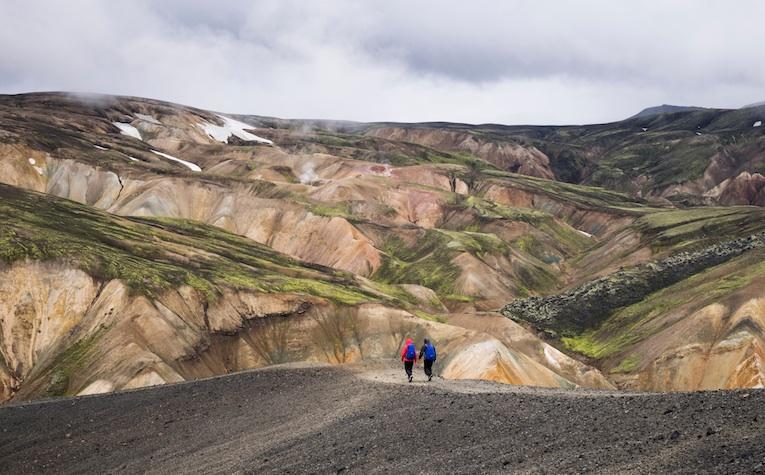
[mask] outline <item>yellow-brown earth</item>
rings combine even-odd
[[[207,111],[144,99],[118,98],[96,106],[59,93],[0,98],[0,178],[7,215],[0,218],[0,389],[3,400],[62,394],[89,394],[192,379],[288,361],[326,361],[333,363],[395,357],[405,336],[431,336],[442,351],[438,369],[444,377],[478,379],[539,386],[681,390],[763,386],[764,286],[752,252],[739,257],[752,274],[734,274],[742,268],[724,264],[700,274],[712,296],[698,309],[670,293],[646,295],[642,308],[612,309],[615,319],[630,311],[639,339],[617,347],[609,340],[616,332],[586,333],[562,339],[495,313],[512,299],[555,294],[628,267],[759,231],[757,208],[730,205],[762,204],[762,176],[746,164],[756,164],[756,136],[749,145],[754,158],[734,163],[717,153],[704,168],[704,174],[671,185],[627,193],[563,182],[561,159],[540,143],[518,141],[519,129],[506,136],[466,129],[375,124],[337,125],[240,116],[244,140],[233,133],[225,143],[205,131],[224,128],[227,119]],[[91,238],[121,252],[138,252],[110,230],[125,217],[150,237],[172,217],[173,238],[141,258],[163,265],[168,258],[188,277],[157,290],[132,281],[123,268],[38,243],[37,233],[67,231],[89,209],[104,211],[86,219],[105,234]],[[232,247],[221,248],[181,222],[204,223],[240,236],[237,246],[264,245],[273,250],[268,279],[284,279],[280,286],[260,285],[262,261],[240,262]],[[35,216],[62,201],[39,201],[25,189],[85,205],[63,210],[53,222],[18,221],[10,216]],[[193,279],[211,270],[197,261],[220,259],[237,263],[237,277],[208,278],[212,291]],[[719,207],[676,208],[679,194]],[[333,289],[289,281],[298,274]],[[122,133],[114,123],[129,124],[141,138]],[[738,285],[713,285],[729,277]],[[341,290],[352,281],[353,298]],[[611,352],[599,354],[591,339]],[[653,175],[634,182],[659,183]]]

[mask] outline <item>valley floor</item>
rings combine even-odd
[[[18,404],[0,408],[0,473],[239,473],[389,473],[402,471],[422,473],[476,473],[480,472],[553,473],[591,472],[598,473],[750,473],[765,470],[765,390],[649,394],[617,392],[546,390],[473,381],[436,380],[425,384],[420,365],[414,383],[408,385],[397,365],[382,361],[371,366],[270,368],[192,382],[121,393]]]

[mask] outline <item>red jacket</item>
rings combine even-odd
[[[401,360],[405,362],[411,361],[416,362],[417,360],[417,355],[416,348],[415,346],[414,358],[411,359],[406,357],[407,347],[408,349],[409,345],[414,345],[412,338],[408,338],[402,350],[401,355]]]

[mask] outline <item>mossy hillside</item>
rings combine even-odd
[[[287,138],[280,139],[279,146],[293,152],[325,152],[344,158],[389,164],[396,166],[407,166],[427,164],[448,164],[471,165],[479,162],[481,167],[494,168],[488,162],[464,152],[445,152],[415,143],[401,142],[360,134],[342,132],[319,128],[315,128],[310,134],[295,134]]]
[[[558,220],[549,213],[536,209],[508,207],[476,196],[466,196],[454,194],[450,199],[449,207],[454,210],[466,211],[473,214],[471,224],[462,227],[461,231],[470,232],[485,232],[493,226],[498,224],[520,222],[528,224],[546,237],[544,242],[536,238],[531,234],[510,244],[514,249],[530,253],[542,261],[549,264],[559,260],[551,250],[559,250],[567,255],[573,255],[583,251],[592,245],[592,241],[570,226]],[[535,242],[535,246],[527,246],[531,239]]]
[[[490,140],[510,142],[536,147],[550,158],[550,165],[559,181],[605,186],[617,190],[636,191],[637,177],[643,176],[648,179],[643,188],[643,192],[652,193],[674,184],[691,181],[701,177],[715,154],[724,148],[732,156],[741,156],[748,160],[761,154],[765,145],[761,141],[762,131],[752,127],[753,122],[764,119],[763,108],[736,110],[715,110],[693,111],[636,118],[612,123],[577,126],[514,126],[486,125],[476,126],[449,124],[450,128],[467,132]]]
[[[668,210],[644,215],[635,221],[633,227],[643,235],[643,241],[649,244],[656,253],[665,250],[687,248],[721,240],[750,235],[765,229],[765,209],[760,207],[740,206],[738,207],[705,207],[675,210]]]
[[[446,245],[452,241],[448,236],[436,230],[422,230],[422,234],[415,243],[409,244],[399,237],[394,235],[388,237],[382,248],[384,254],[382,264],[371,277],[373,280],[389,284],[418,284],[432,289],[440,297],[454,294],[454,283],[460,274],[460,269],[450,261],[459,253],[456,248],[450,248]]]
[[[489,200],[473,195],[468,196],[456,194],[452,194],[449,198],[448,205],[454,209],[467,210],[474,212],[476,218],[486,221],[491,220],[503,220],[524,222],[533,225],[538,225],[545,221],[553,219],[551,215],[543,211],[527,208],[517,208],[505,206]]]
[[[446,323],[446,319],[441,316],[433,314],[420,310],[413,310],[414,315],[421,319],[433,322],[442,323]]]
[[[529,255],[519,256],[518,250],[495,235],[488,233],[435,229],[419,230],[418,239],[407,241],[395,235],[386,236],[385,241],[381,248],[384,254],[382,264],[371,277],[375,281],[388,284],[418,284],[432,289],[442,301],[454,303],[474,301],[473,297],[462,295],[457,292],[454,286],[462,271],[453,261],[460,253],[469,253],[482,260],[489,256],[504,256],[513,261],[513,265],[506,269],[506,273],[514,276],[513,284],[520,295],[534,295],[551,291],[559,287],[558,276],[549,270],[544,262]]]
[[[516,293],[519,298],[529,297],[535,295],[545,295],[560,288],[560,275],[549,270],[544,264],[520,260],[515,262],[513,271],[516,277],[515,282]]]
[[[765,232],[722,242],[696,250],[679,252],[663,259],[619,270],[607,276],[596,279],[560,294],[541,298],[537,297],[512,301],[501,310],[504,315],[515,320],[524,321],[542,329],[553,332],[565,337],[574,337],[598,327],[620,309],[637,304],[653,293],[660,291],[688,278],[743,255],[752,256],[754,252],[765,248]]]
[[[247,239],[211,226],[174,219],[121,218],[70,201],[26,191],[0,184],[0,259],[9,264],[22,259],[61,260],[69,262],[100,280],[120,279],[135,293],[153,296],[182,285],[190,285],[212,300],[216,298],[222,288],[237,288],[267,292],[291,291],[311,294],[348,304],[379,299],[379,292],[360,286],[350,274],[297,261]]]
[[[532,143],[543,153],[550,158],[550,166],[554,173],[557,180],[569,183],[578,183],[582,181],[584,177],[584,171],[588,164],[588,160],[586,150],[580,147],[570,147],[567,145],[571,140],[567,140],[565,144],[541,142]]]
[[[346,200],[342,202],[334,203],[313,203],[308,206],[310,212],[316,215],[327,217],[340,217],[348,219],[352,219],[353,217],[350,205]]]
[[[574,336],[564,337],[562,341],[568,349],[598,360],[612,359],[623,353],[633,346],[666,328],[671,322],[667,317],[672,313],[682,312],[689,314],[715,302],[723,300],[732,294],[756,282],[765,282],[765,250],[759,249],[748,253],[651,294],[641,301],[618,311],[596,328]]]
[[[641,358],[639,354],[632,353],[622,360],[615,368],[610,371],[611,374],[625,373],[629,373],[635,370],[639,366]]]
[[[574,207],[598,211],[610,212],[615,214],[639,216],[646,213],[659,210],[645,203],[626,194],[598,187],[572,184],[548,180],[505,172],[495,171],[486,171],[485,174],[490,177],[497,185],[523,189],[529,191],[549,196],[553,200],[563,203],[569,202]]]
[[[652,142],[631,144],[614,151],[599,162],[598,169],[602,167],[618,170],[626,177],[635,178],[641,175],[651,177],[651,181],[646,187],[648,191],[655,188],[662,188],[675,183],[683,183],[701,177],[709,164],[712,156],[719,150],[719,142],[711,135],[700,137],[688,131],[682,139],[664,136],[654,137]],[[597,184],[594,173],[592,183]]]
[[[396,235],[389,235],[381,249],[385,253],[383,263],[372,276],[373,280],[390,284],[417,284],[433,289],[441,299],[450,300],[459,299],[464,296],[455,293],[454,283],[462,272],[452,261],[459,253],[468,252],[480,257],[489,253],[509,254],[510,247],[495,235],[475,232],[462,232],[439,229],[423,229],[415,242],[408,243]]]
[[[45,391],[46,395],[52,397],[71,395],[69,388],[70,388],[71,378],[79,373],[79,369],[85,366],[95,355],[95,349],[98,342],[108,329],[108,326],[102,326],[86,337],[79,340],[57,355],[55,360],[51,364],[45,371],[50,374],[48,386]]]

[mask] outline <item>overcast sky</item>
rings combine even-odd
[[[722,107],[736,107],[765,99],[765,2],[761,0],[715,1],[647,1],[435,0],[329,1],[139,0],[2,0],[0,7],[0,93],[58,90],[132,95],[163,99],[220,111],[297,118],[418,121],[443,120],[477,123],[544,124],[604,122],[624,118],[647,106],[665,103]]]

